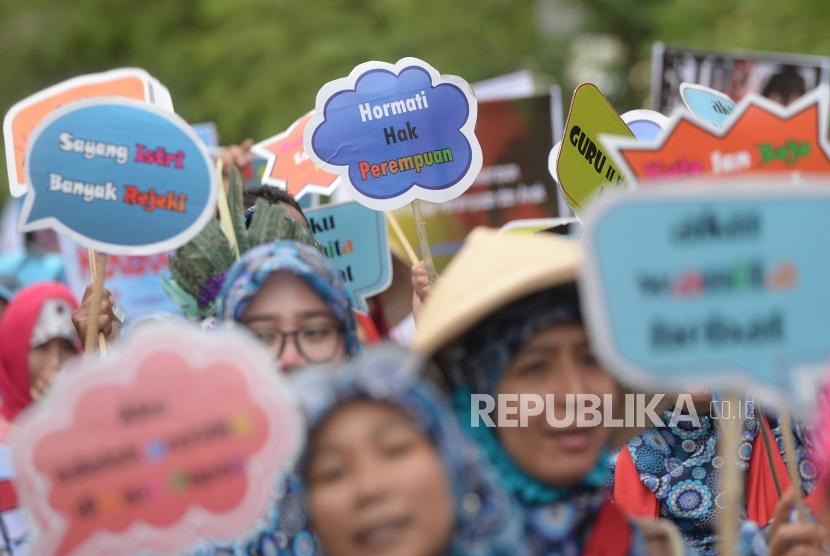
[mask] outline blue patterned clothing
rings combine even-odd
[[[283,271],[294,274],[304,280],[315,293],[321,297],[338,321],[342,323],[346,352],[348,356],[352,356],[360,349],[351,299],[338,269],[323,255],[313,247],[293,241],[285,240],[259,246],[246,252],[229,270],[226,276],[216,303],[215,314],[219,320],[240,322],[249,303],[273,273]]]
[[[451,409],[432,386],[419,377],[420,363],[416,357],[399,348],[383,345],[363,353],[345,365],[311,368],[301,371],[290,377],[307,419],[310,435],[338,407],[353,400],[373,400],[391,404],[405,412],[432,442],[444,465],[454,502],[455,525],[447,553],[459,556],[519,556],[537,553],[528,551],[524,539],[524,526],[520,509],[509,494],[501,488],[494,470],[482,459],[474,444],[465,437],[452,415]],[[306,463],[304,453],[298,469],[303,470]]]
[[[675,523],[687,544],[703,555],[717,555],[717,525],[722,515],[720,476],[725,461],[718,453],[718,442],[721,433],[717,421],[706,415],[701,415],[699,428],[687,421],[679,421],[675,427],[649,428],[628,442],[628,449],[642,482],[656,497],[660,505],[660,516]],[[738,454],[738,465],[743,473],[747,473],[760,424],[756,417],[744,420]],[[800,464],[804,486],[811,487],[815,480],[813,465],[805,457]],[[746,554],[764,554],[756,550],[760,543],[757,539],[745,545]],[[671,409],[662,415],[664,423],[671,420]],[[780,437],[780,429],[772,428],[777,442]],[[742,508],[741,523],[746,521],[745,508]],[[801,455],[806,454],[804,445],[800,442]],[[783,443],[779,443],[780,448],[783,456]]]

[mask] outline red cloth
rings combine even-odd
[[[36,284],[21,290],[12,300],[0,320],[0,401],[0,415],[9,421],[13,421],[17,415],[31,403],[28,358],[31,337],[43,306],[48,299],[61,299],[67,301],[74,310],[78,305],[76,299],[68,288],[61,284],[50,282]]]
[[[595,525],[583,552],[583,556],[624,556],[629,553],[631,542],[631,527],[623,514],[610,500],[606,500],[599,512]]]
[[[782,494],[790,487],[789,475],[767,421],[763,419],[759,435],[763,434],[769,439],[772,467],[767,456],[763,439],[759,436],[755,439],[746,477],[747,518],[762,527],[771,520],[780,497],[776,488],[773,473],[777,475]],[[620,452],[615,470],[614,489],[614,502],[625,514],[634,517],[654,518],[659,517],[659,502],[652,492],[643,485],[628,449],[624,448]]]
[[[375,324],[369,315],[357,312],[354,312],[354,314],[357,326],[362,333],[360,338],[365,341],[365,345],[372,345],[377,343],[382,339]]]

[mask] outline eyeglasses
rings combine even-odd
[[[332,322],[308,323],[302,327],[292,331],[287,331],[262,323],[251,323],[246,325],[261,341],[276,350],[277,357],[282,357],[289,338],[293,339],[295,348],[302,357],[311,363],[325,363],[331,361],[335,356],[342,342],[343,336],[342,326]]]

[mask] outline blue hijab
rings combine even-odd
[[[303,369],[291,378],[307,420],[310,434],[338,407],[355,400],[373,400],[393,405],[406,413],[432,443],[442,461],[453,496],[455,523],[447,554],[462,556],[503,556],[528,554],[523,539],[524,530],[519,509],[508,493],[501,489],[494,471],[481,458],[477,449],[464,436],[445,401],[431,385],[419,377],[420,363],[416,357],[400,348],[382,345],[365,352],[345,365]],[[307,453],[301,459],[299,469],[303,470]]]
[[[326,257],[313,247],[298,242],[284,240],[259,246],[246,252],[229,270],[224,280],[216,305],[215,314],[217,319],[227,321],[240,321],[248,305],[272,274],[281,271],[292,273],[304,280],[315,293],[320,296],[343,327],[343,331],[347,356],[352,356],[360,349],[351,299],[338,269]]]
[[[532,294],[494,312],[465,336],[460,345],[448,352],[454,414],[467,434],[472,438],[499,472],[500,481],[516,498],[525,513],[527,527],[526,538],[535,553],[554,554],[580,554],[586,544],[596,517],[607,499],[607,487],[610,477],[607,452],[602,454],[593,468],[578,484],[566,487],[556,487],[542,483],[521,469],[503,447],[494,431],[487,427],[471,427],[469,415],[471,393],[495,394],[504,372],[527,341],[539,332],[556,325],[582,322],[578,296],[575,284],[568,284]],[[646,553],[645,538],[639,530],[632,526],[632,543],[629,554]]]

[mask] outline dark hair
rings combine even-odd
[[[792,95],[801,96],[806,93],[806,86],[804,78],[797,72],[794,66],[787,65],[782,67],[780,71],[771,76],[763,89],[761,94],[765,97],[769,98],[774,94],[779,94],[785,99],[789,99]]]
[[[243,190],[243,202],[247,210],[253,207],[258,199],[266,201],[269,205],[286,204],[294,208],[300,213],[307,224],[309,224],[307,219],[302,209],[294,197],[289,194],[285,191],[277,187],[267,185]]]

